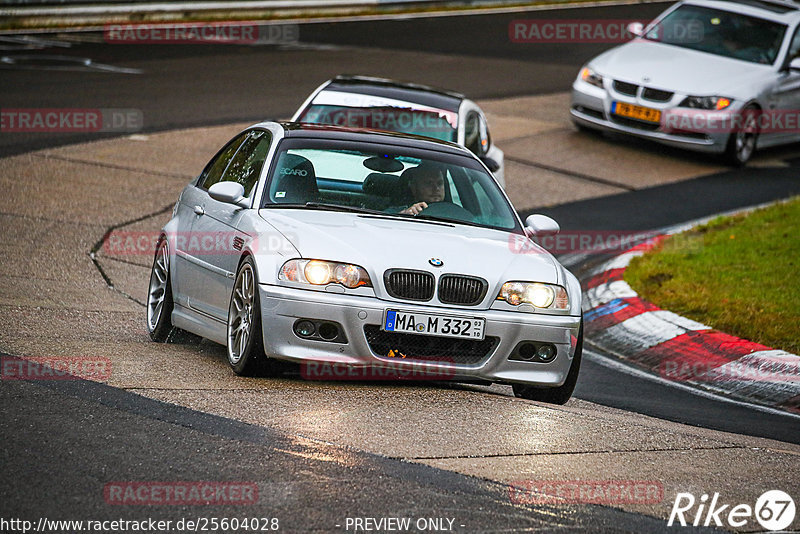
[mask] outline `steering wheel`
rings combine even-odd
[[[420,214],[421,215],[436,217],[446,219],[452,219],[458,221],[464,221],[473,222],[474,216],[471,212],[460,206],[451,202],[445,201],[440,202],[428,203],[428,207],[423,210]]]

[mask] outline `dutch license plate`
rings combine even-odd
[[[614,114],[643,121],[655,123],[659,123],[661,119],[661,111],[656,109],[615,101],[612,103],[611,112]]]
[[[388,332],[395,332],[431,335],[467,339],[480,340],[484,339],[485,318],[451,316],[427,314],[394,310],[387,310],[385,314],[383,329]]]

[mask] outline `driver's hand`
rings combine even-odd
[[[422,212],[422,211],[428,207],[428,204],[425,202],[418,202],[401,211],[400,214],[406,214],[415,216]]]

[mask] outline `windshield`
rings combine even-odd
[[[289,138],[282,141],[274,158],[267,184],[267,193],[261,207],[287,207],[360,211],[390,216],[453,222],[506,230],[521,231],[515,213],[491,175],[472,157],[395,146],[297,138]],[[409,208],[422,201],[427,205],[414,215]]]
[[[456,113],[440,110],[426,110],[389,106],[365,107],[350,107],[342,105],[311,104],[298,119],[299,122],[318,124],[328,124],[340,126],[381,130],[419,135],[431,138],[453,142],[457,142],[456,119]]]
[[[716,9],[687,4],[679,7],[648,29],[645,35],[646,39],[745,61],[762,64],[773,64],[777,58],[786,29],[786,25],[749,16]]]

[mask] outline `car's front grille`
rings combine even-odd
[[[446,363],[458,365],[471,365],[479,363],[485,358],[489,356],[499,343],[499,338],[492,336],[488,336],[483,340],[462,339],[446,337],[389,332],[384,331],[377,325],[364,325],[365,336],[370,348],[377,356],[387,358],[391,351],[397,357],[406,360],[417,360]]]
[[[674,93],[672,92],[650,88],[645,88],[642,95],[643,98],[651,101],[662,102],[666,102],[672,99]]]
[[[618,92],[630,96],[636,96],[638,85],[620,81],[618,80],[614,80],[613,85],[614,89]]]
[[[470,276],[449,274],[445,274],[439,279],[438,294],[439,301],[446,304],[475,305],[479,304],[483,299],[486,294],[488,288],[488,284],[485,279]]]
[[[387,292],[394,298],[419,301],[428,301],[433,297],[435,285],[435,280],[432,274],[424,271],[406,270],[393,270],[385,271],[384,279]]]
[[[660,123],[653,123],[641,121],[635,119],[631,119],[612,114],[611,119],[615,122],[622,125],[627,126],[638,129],[649,131],[657,131],[660,127]]]

